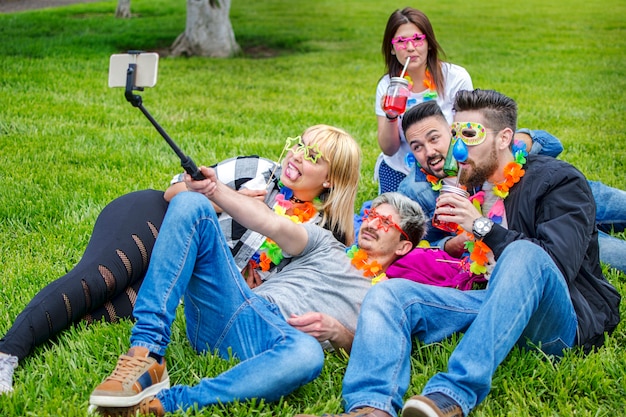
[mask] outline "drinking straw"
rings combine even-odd
[[[407,69],[410,62],[411,57],[408,57],[406,61],[402,71],[400,75],[400,78],[404,77],[404,75]]]
[[[400,75],[400,78],[403,78],[406,71],[410,62],[410,57],[408,57],[406,61],[402,71]],[[393,96],[397,96],[399,88],[399,86],[396,86],[393,92]]]
[[[456,182],[455,186],[458,188],[460,185],[460,178],[463,168],[462,170],[462,166],[459,166],[458,168]]]

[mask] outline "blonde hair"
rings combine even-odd
[[[319,196],[323,203],[320,209],[322,216],[321,226],[331,230],[337,239],[347,245],[351,245],[354,240],[354,208],[360,173],[360,167],[362,155],[359,145],[347,132],[339,128],[327,125],[320,124],[309,127],[302,135],[308,138],[310,144],[317,143],[324,159],[329,163],[329,170],[328,181],[332,185]]]

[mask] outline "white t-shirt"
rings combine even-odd
[[[463,67],[449,63],[442,63],[442,69],[445,82],[444,91],[445,97],[438,96],[436,100],[450,124],[453,120],[453,101],[457,92],[461,90],[473,90],[473,87],[470,75]],[[401,121],[403,116],[401,115],[397,123],[400,135],[401,142],[399,150],[393,156],[388,156],[381,153],[376,164],[375,177],[378,181],[378,166],[383,159],[388,166],[407,175],[410,171],[410,167],[405,163],[406,155],[410,153],[410,148],[405,138]],[[375,111],[377,116],[385,116],[381,103],[390,83],[390,78],[388,74],[381,78],[377,87],[376,94]],[[411,96],[408,98],[406,110],[424,101],[422,96],[429,91],[425,90],[419,93],[415,93],[411,92]],[[413,80],[414,84],[419,81]]]

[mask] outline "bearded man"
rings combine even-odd
[[[513,145],[517,114],[516,101],[495,91],[462,91],[456,96],[453,135],[467,146],[467,158],[459,165],[460,181],[470,192],[479,185],[482,190],[468,199],[453,193],[440,194],[434,213],[441,221],[457,223],[462,230],[458,237],[472,254],[467,266],[483,269],[490,278],[486,289],[464,291],[401,280],[388,280],[372,288],[365,297],[360,313],[349,362],[343,384],[343,395],[348,417],[395,417],[401,408],[403,417],[460,417],[468,415],[489,393],[494,372],[514,346],[542,350],[545,354],[559,356],[566,349],[580,345],[586,352],[602,344],[606,333],[611,333],[618,324],[620,296],[604,277],[600,265],[594,199],[585,177],[568,163],[549,157],[525,154],[524,148]],[[424,343],[438,342],[456,333],[465,333],[449,358],[447,371],[437,373],[427,383],[420,394],[402,402],[411,377],[410,358],[413,337]],[[439,116],[419,118],[417,105],[405,114],[403,127],[417,162],[435,172],[443,171],[443,157],[435,158],[434,148],[440,140],[449,146],[450,128]]]

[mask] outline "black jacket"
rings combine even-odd
[[[506,246],[512,241],[520,239],[530,240],[543,248],[550,255],[565,277],[578,320],[577,338],[576,343],[588,351],[597,346],[601,346],[604,340],[604,332],[612,332],[620,321],[619,311],[620,295],[602,274],[599,258],[598,232],[595,221],[596,208],[594,199],[586,179],[577,169],[565,162],[549,157],[538,155],[529,155],[525,167],[526,173],[516,185],[511,188],[509,196],[504,200],[508,225],[508,229],[496,224],[483,240],[492,250],[497,260]]]

